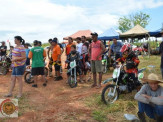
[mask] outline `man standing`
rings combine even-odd
[[[138,116],[141,122],[146,122],[145,115],[145,114],[152,119],[158,120],[156,121],[159,122],[163,122],[163,87],[159,85],[159,83],[163,83],[163,81],[159,80],[158,76],[155,74],[151,73],[146,79],[142,79],[142,81],[147,82],[147,84],[143,85],[141,89],[135,96],[135,98],[138,102],[138,107],[139,111],[138,112]]]
[[[68,40],[68,44],[66,46],[66,51],[65,49],[66,56],[66,60],[71,51],[71,46],[73,45],[73,41],[72,37],[69,37]],[[67,68],[66,61],[65,63],[65,70]]]
[[[37,82],[39,74],[40,75],[42,76],[41,80],[42,79],[44,83],[43,82],[43,86],[44,86],[48,85],[46,83],[44,72],[44,68],[45,64],[44,63],[44,59],[46,56],[46,52],[43,48],[39,46],[39,43],[36,39],[34,42],[34,48],[31,49],[29,53],[28,58],[29,58],[31,59],[32,57],[32,70],[31,75],[34,76],[34,85],[31,86],[33,87],[37,87]]]
[[[121,57],[122,54],[121,54],[120,50],[123,45],[122,43],[117,41],[117,39],[113,39],[113,43],[110,48],[108,55],[110,58],[111,54],[111,52],[112,50],[114,55],[115,53],[116,59],[116,60]]]
[[[97,86],[98,89],[99,88],[101,87],[102,75],[102,61],[101,63],[102,57],[103,52],[104,54],[105,48],[101,41],[97,40],[98,38],[98,34],[96,33],[91,33],[93,42],[91,43],[89,51],[90,51],[91,61],[91,68],[93,75],[94,84],[91,86],[93,87]],[[99,82],[98,87],[97,85],[96,76],[97,76],[96,73],[99,73]]]
[[[82,49],[83,43],[81,42],[81,38],[79,37],[76,38],[77,43],[76,48],[77,46],[77,52],[78,50],[80,57],[82,53]]]
[[[6,55],[7,47],[5,44],[4,40],[2,43],[1,41],[2,45],[0,47],[0,56],[5,56]]]
[[[53,48],[52,55],[53,62],[55,67],[56,76],[57,77],[53,80],[58,81],[63,79],[60,72],[61,64],[61,49],[59,45],[57,43],[57,39],[53,39],[51,45],[52,43]]]
[[[162,41],[160,45],[159,52],[161,55],[161,66],[160,66],[162,74],[162,80],[163,78],[163,28],[161,32],[162,37]]]
[[[66,52],[66,56],[68,56],[69,55],[71,51],[71,47],[73,44],[73,40],[70,36],[68,39],[68,43],[66,47],[66,51],[64,52]]]

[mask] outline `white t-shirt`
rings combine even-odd
[[[77,50],[81,56],[82,51],[82,47],[83,43],[80,43],[76,45],[77,49]]]

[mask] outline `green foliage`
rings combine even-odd
[[[118,24],[119,22],[119,30],[122,30],[120,31],[125,32],[132,28],[136,25],[138,24],[142,26],[144,28],[147,26],[150,20],[150,15],[147,14],[142,12],[137,12],[137,13],[129,15],[130,16],[124,16],[120,18],[119,19]]]
[[[100,110],[97,110],[93,112],[92,115],[94,119],[100,122],[107,122],[107,118],[105,113],[104,112]]]
[[[44,48],[48,46],[50,46],[50,44],[48,43],[43,43],[42,46]]]

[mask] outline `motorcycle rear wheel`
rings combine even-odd
[[[24,76],[24,81],[28,84],[34,83],[34,80],[31,74],[31,72],[26,72]]]

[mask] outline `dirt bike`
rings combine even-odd
[[[1,56],[0,58],[1,62],[0,60],[1,73],[2,75],[6,75],[9,71],[9,70],[11,67],[11,58],[7,56]]]
[[[69,76],[68,79],[68,83],[71,88],[73,88],[77,87],[77,71],[75,70],[77,70],[76,66],[77,68],[76,60],[75,60],[71,62],[70,63],[70,69],[68,71]]]
[[[34,78],[31,74],[31,66],[27,66],[25,72],[24,77],[24,81],[28,84],[34,83]],[[44,68],[45,77],[49,76],[48,75],[48,69],[49,68],[45,67]]]
[[[128,78],[128,74],[126,73],[125,68],[124,70],[125,65],[116,65],[114,71],[113,70],[113,74],[112,78],[106,79],[108,80],[103,81],[103,84],[109,84],[103,89],[101,97],[102,97],[102,101],[106,104],[110,104],[115,102],[118,98],[120,94],[124,92],[132,89],[132,90],[136,89],[135,84],[133,80],[134,79]],[[140,82],[143,77],[144,77],[144,73],[143,73],[146,69],[147,68],[143,68],[138,71],[138,81],[141,85],[141,82]]]

